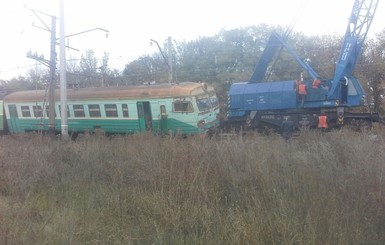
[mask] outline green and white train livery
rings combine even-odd
[[[184,82],[186,83],[172,84],[147,85],[139,86],[72,89],[67,90],[68,132],[73,133],[92,132],[99,130],[109,133],[132,133],[146,131],[179,134],[204,134],[219,125],[219,103],[213,88],[202,83]],[[35,90],[33,91],[20,91],[7,95],[4,99],[4,110],[10,133],[18,133],[34,131],[49,131],[49,106],[45,90]],[[60,90],[55,90],[55,131],[60,132],[61,126]]]

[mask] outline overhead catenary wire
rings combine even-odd
[[[286,30],[283,36],[283,40],[286,42],[292,31],[305,10],[309,0],[304,0],[306,1],[303,1],[300,7],[294,16],[294,17],[289,25]],[[282,44],[278,51],[276,57],[273,62],[270,68],[270,69],[269,73],[268,71],[266,77],[266,82],[272,74],[272,72],[278,60],[278,57],[281,55],[283,48]]]

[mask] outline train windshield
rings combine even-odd
[[[210,97],[210,101],[213,108],[215,108],[219,106],[219,102],[217,96],[215,95],[211,95]]]
[[[198,96],[197,95],[196,100],[199,111],[202,112],[208,111],[211,109],[220,107],[219,106],[219,102],[217,96],[214,94],[210,94],[212,95]]]
[[[197,103],[199,111],[206,111],[210,110],[212,106],[211,105],[210,98],[208,97],[204,97],[206,98],[197,98]]]

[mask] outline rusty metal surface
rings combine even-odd
[[[164,98],[193,96],[199,94],[204,93],[204,84],[191,82],[183,82],[185,83],[173,84],[145,85],[137,86],[113,87],[86,88],[78,89],[67,89],[67,101],[92,100],[113,100],[136,99]],[[48,101],[48,93],[44,90],[32,90],[28,91],[19,91],[8,95],[4,98],[4,102],[7,103],[33,102]],[[60,90],[55,90],[55,100],[60,102]],[[213,92],[213,87],[208,86],[206,91]]]

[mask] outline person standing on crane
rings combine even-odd
[[[320,87],[321,81],[318,79],[314,79],[313,81],[312,88],[314,89],[318,89]]]
[[[301,99],[301,107],[303,107],[306,95],[307,95],[307,88],[305,83],[303,82],[302,81],[299,85],[299,88],[298,93]]]

